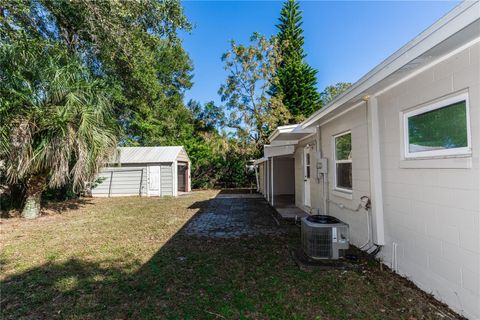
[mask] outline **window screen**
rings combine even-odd
[[[407,117],[408,127],[408,153],[414,153],[468,147],[467,116],[466,100],[432,110]]]

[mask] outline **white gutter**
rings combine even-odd
[[[358,97],[371,87],[387,77],[422,54],[431,49],[446,39],[472,23],[479,19],[480,5],[480,1],[464,1],[424,31],[377,66],[355,83],[345,92],[335,99],[325,107],[316,112],[300,124],[303,129],[310,126],[330,112]]]

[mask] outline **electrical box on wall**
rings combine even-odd
[[[328,165],[327,158],[322,158],[317,161],[317,175],[319,178],[321,174],[325,174],[328,173]]]

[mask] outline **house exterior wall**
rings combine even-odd
[[[383,187],[384,211],[386,244],[382,253],[384,261],[389,265],[392,260],[392,244],[397,243],[398,272],[412,280],[424,290],[430,292],[456,310],[473,319],[480,319],[480,232],[479,228],[480,212],[479,198],[480,174],[479,161],[480,145],[480,43],[476,44],[435,65],[403,83],[378,96]],[[472,145],[472,157],[452,159],[402,160],[402,124],[400,119],[401,112],[462,90],[468,90]]]
[[[367,213],[363,208],[355,212],[346,208],[356,209],[360,203],[360,197],[365,196],[370,197],[369,170],[368,135],[366,106],[362,105],[339,117],[321,126],[322,147],[323,157],[328,158],[328,190],[329,194],[328,213],[337,217],[350,225],[350,242],[357,246],[363,245],[367,240],[368,236],[367,223]],[[349,194],[335,190],[334,136],[350,130],[352,139],[352,193]],[[323,192],[318,195],[322,200]],[[344,205],[345,208],[340,208],[339,205]]]
[[[396,245],[397,272],[411,280],[424,290],[434,295],[460,313],[472,319],[480,319],[480,100],[480,42],[429,68],[377,96],[379,115],[379,127],[385,236],[385,244],[379,256],[387,265],[392,266],[392,246]],[[370,180],[367,107],[365,103],[320,126],[322,158],[328,158],[328,173],[329,213],[350,224],[351,242],[357,246],[364,244],[368,238],[367,217],[364,208],[356,212],[342,208],[338,204],[353,209],[357,207],[362,196],[370,196]],[[472,156],[461,158],[443,158],[420,160],[403,160],[403,132],[401,118],[402,112],[459,92],[468,91],[470,124],[472,144]],[[309,213],[323,212],[323,179],[315,179],[316,173],[314,166],[318,156],[315,139],[311,137],[299,142],[295,151],[295,205]],[[333,136],[346,131],[352,131],[352,166],[353,190],[351,196],[334,191],[334,179],[335,165],[333,159],[334,146]],[[311,193],[311,207],[304,207],[304,196],[303,149],[308,144],[312,146],[311,159],[312,166]]]
[[[329,194],[328,213],[350,224],[351,242],[358,246],[367,240],[367,219],[366,212],[362,209],[356,212],[339,207],[340,203],[347,208],[356,208],[360,202],[360,196],[370,196],[368,151],[368,139],[366,107],[361,106],[321,126],[321,143],[322,157],[328,159],[328,182],[327,189]],[[295,154],[295,166],[296,206],[307,212],[314,214],[318,212],[324,214],[323,196],[324,192],[322,178],[317,179],[315,166],[318,156],[315,138],[311,137],[298,144]],[[352,138],[352,194],[347,194],[335,190],[334,181],[335,166],[334,159],[334,146],[333,137],[338,134],[351,130]],[[312,167],[310,188],[311,196],[311,208],[304,207],[304,195],[303,150],[308,143],[312,147],[311,156]]]
[[[295,192],[295,178],[294,169],[294,159],[292,158],[275,157],[273,161],[274,179],[274,195],[293,195]]]

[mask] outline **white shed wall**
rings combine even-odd
[[[104,167],[97,176],[100,181],[92,190],[92,196],[98,197],[119,196],[137,196],[146,195],[147,181],[146,166],[130,165],[126,165],[121,167]]]

